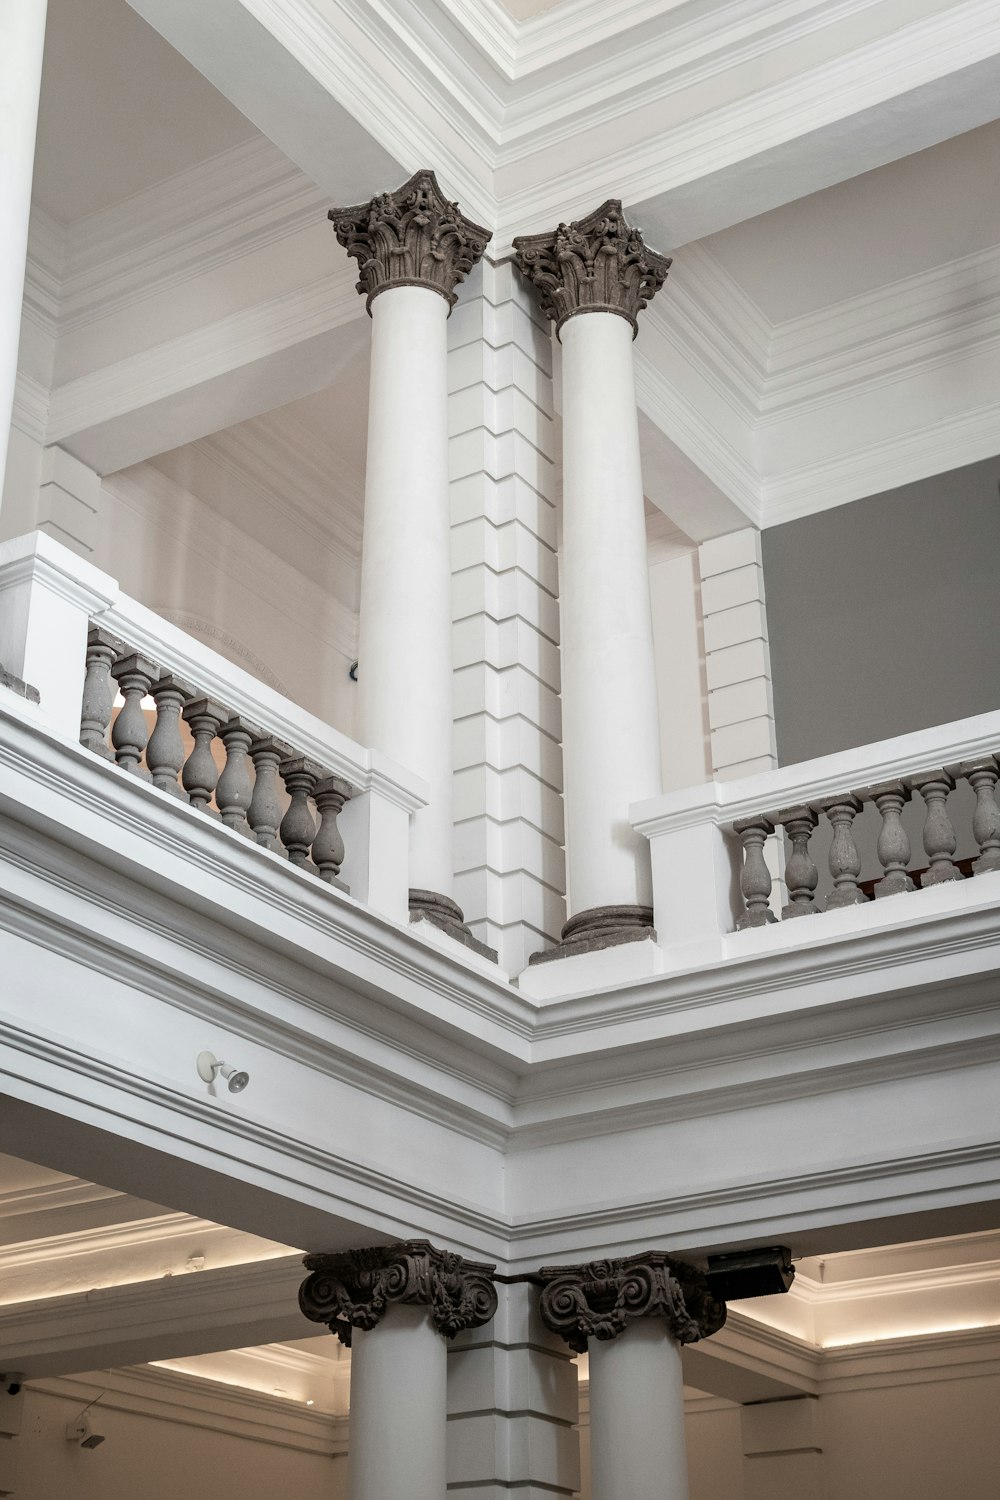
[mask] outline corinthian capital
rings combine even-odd
[[[426,1305],[434,1329],[449,1339],[464,1329],[481,1326],[491,1320],[497,1309],[497,1295],[492,1279],[493,1265],[464,1260],[461,1256],[435,1248],[425,1240],[412,1241],[336,1254],[312,1254],[303,1262],[310,1274],[299,1290],[300,1308],[308,1319],[325,1324],[349,1348],[353,1328],[372,1330],[383,1318],[391,1302]]]
[[[664,1252],[650,1251],[627,1258],[598,1261],[580,1265],[542,1268],[540,1275],[545,1283],[541,1293],[540,1309],[543,1322],[577,1352],[585,1352],[590,1337],[605,1341],[618,1337],[632,1321],[647,1317],[665,1318],[672,1336],[682,1345],[716,1333],[725,1321],[726,1307],[712,1296],[704,1276],[685,1262],[674,1260]]]
[[[637,317],[664,283],[672,260],[646,247],[640,231],[627,223],[620,200],[612,199],[585,218],[568,224],[562,223],[552,232],[513,239],[517,267],[532,281],[539,294],[544,313],[556,323],[557,334],[567,319],[582,312],[611,312],[628,319],[637,332]]]
[[[481,258],[492,234],[462,215],[457,204],[445,200],[432,170],[421,170],[393,193],[378,195],[362,205],[329,210],[338,240],[359,263],[360,275],[356,290],[366,295],[369,312],[374,297],[393,286],[423,286],[441,293],[452,307],[456,300],[455,289]]]

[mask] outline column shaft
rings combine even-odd
[[[16,376],[34,155],[47,0],[14,0],[0,7],[0,99],[4,100],[0,120],[0,221],[4,229],[0,245],[0,489],[2,493]]]
[[[447,1343],[430,1323],[427,1307],[396,1304],[389,1307],[380,1325],[368,1332],[356,1332],[352,1344],[348,1500],[445,1500],[446,1482]]]
[[[632,328],[628,320],[608,311],[570,317],[562,327],[564,494],[561,593],[563,732],[569,899],[572,913],[614,905],[652,905],[648,846],[627,820],[630,802],[656,795],[660,786],[660,750],[641,468],[632,358]]]
[[[373,328],[359,637],[359,738],[419,773],[430,784],[430,805],[413,815],[410,885],[450,897],[453,883],[452,832],[452,682],[449,513],[447,461],[447,300],[426,287],[391,286],[371,302]]]
[[[644,1319],[629,1327],[613,1341],[590,1341],[590,1409],[593,1500],[687,1500],[688,1490],[680,1348],[661,1319]]]

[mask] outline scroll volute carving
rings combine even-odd
[[[543,1268],[539,1274],[544,1282],[539,1305],[543,1322],[576,1352],[585,1352],[590,1338],[606,1341],[618,1337],[632,1321],[645,1317],[663,1317],[674,1339],[686,1345],[717,1332],[725,1323],[726,1307],[712,1296],[705,1277],[693,1267],[662,1252],[652,1251],[628,1258],[597,1261],[581,1265]]]
[[[421,170],[395,192],[378,195],[365,204],[329,211],[339,243],[359,262],[358,292],[366,295],[369,312],[374,296],[391,287],[406,285],[426,287],[441,293],[452,307],[457,299],[455,290],[481,258],[492,234],[463,215],[456,204],[445,199],[432,170]]]
[[[392,1245],[351,1251],[341,1254],[313,1254],[303,1261],[310,1274],[300,1289],[300,1306],[307,1319],[325,1324],[349,1348],[353,1329],[372,1330],[384,1317],[391,1302],[426,1306],[434,1329],[451,1340],[462,1330],[481,1326],[492,1320],[497,1308],[497,1294],[492,1278],[494,1265],[469,1261],[456,1254],[435,1248],[428,1241],[416,1240]]]
[[[584,219],[559,225],[554,232],[514,238],[513,245],[518,268],[530,279],[538,292],[544,314],[555,322],[557,334],[565,321],[575,314],[600,311],[618,314],[630,321],[636,331],[638,316],[665,282],[672,261],[647,247],[639,230],[627,224],[620,200],[612,199]]]

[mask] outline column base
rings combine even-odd
[[[28,684],[13,673],[8,671],[0,663],[0,687],[6,688],[28,701],[36,704],[40,704],[40,695],[37,689]]]
[[[571,918],[563,927],[560,943],[552,948],[538,951],[529,957],[529,966],[559,959],[598,951],[623,944],[651,939],[656,942],[652,908],[638,905],[622,905],[592,908]]]
[[[498,952],[477,939],[466,924],[462,910],[457,903],[447,897],[431,891],[411,888],[408,896],[409,918],[411,922],[425,920],[485,959],[494,963],[498,962]]]

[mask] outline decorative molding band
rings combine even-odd
[[[541,1321],[578,1353],[586,1352],[590,1337],[604,1342],[619,1337],[633,1321],[648,1317],[664,1318],[674,1339],[683,1344],[694,1343],[717,1332],[726,1320],[726,1307],[712,1296],[705,1278],[696,1268],[659,1251],[649,1251],[626,1258],[596,1261],[582,1265],[543,1267],[538,1274],[543,1283],[540,1300]]]
[[[299,1304],[306,1318],[327,1325],[343,1345],[350,1347],[354,1328],[370,1331],[382,1321],[391,1302],[426,1307],[433,1328],[449,1340],[462,1331],[489,1324],[497,1311],[498,1299],[492,1276],[496,1265],[469,1261],[451,1252],[440,1250],[423,1240],[410,1240],[399,1244],[351,1251],[341,1254],[311,1254],[303,1263],[310,1273],[300,1289]]]
[[[180,1371],[159,1363],[95,1373],[32,1379],[25,1388],[81,1406],[100,1396],[101,1409],[143,1417],[322,1456],[337,1457],[346,1455],[348,1419],[309,1409],[295,1401]]]
[[[207,382],[348,323],[361,314],[348,276],[341,272],[228,316],[57,386],[50,395],[48,443],[60,443],[82,431]]]

